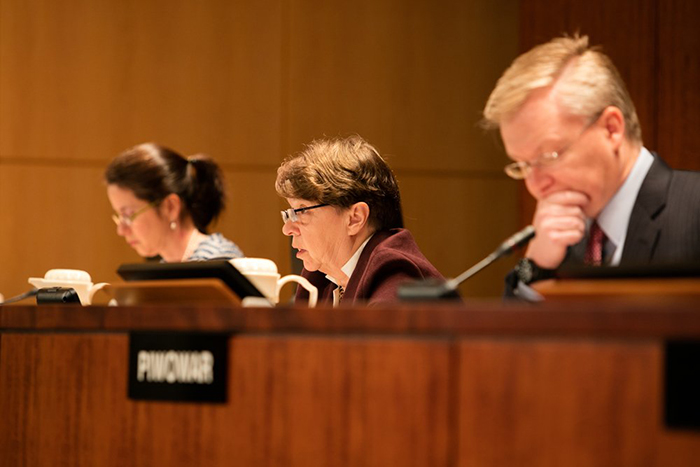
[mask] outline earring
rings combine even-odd
[[[171,221],[171,224],[170,222],[169,226],[172,231],[176,230],[177,225],[175,221]]]

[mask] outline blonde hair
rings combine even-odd
[[[342,208],[347,208],[358,202],[366,202],[370,209],[369,223],[377,230],[403,227],[402,211],[398,183],[392,171],[373,146],[357,135],[346,138],[340,138],[316,140],[307,145],[303,151],[286,159],[279,168],[275,185],[278,195],[284,198],[294,198],[307,200]]]
[[[627,138],[631,141],[642,143],[641,129],[634,105],[625,85],[611,59],[596,48],[589,47],[588,37],[576,34],[572,37],[560,37],[535,47],[517,58],[499,79],[487,102],[483,112],[483,126],[490,129],[497,129],[503,121],[519,110],[533,91],[556,85],[556,98],[560,105],[572,115],[581,116],[593,121],[608,106],[616,106],[624,116]]]

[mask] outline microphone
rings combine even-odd
[[[456,288],[463,282],[488,266],[500,258],[510,253],[515,249],[525,245],[535,236],[535,229],[531,224],[508,238],[497,247],[493,252],[476,264],[455,278],[444,281],[426,280],[413,282],[402,285],[398,291],[398,296],[401,300],[412,301],[418,301],[460,298]]]

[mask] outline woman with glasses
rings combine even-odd
[[[292,245],[305,266],[301,274],[319,289],[319,299],[336,305],[365,301],[371,303],[395,301],[397,289],[401,283],[412,279],[443,278],[421,252],[409,231],[403,228],[402,211],[398,184],[390,168],[371,145],[357,135],[350,138],[313,141],[300,153],[285,160],[278,170],[275,191],[289,203],[290,208],[282,212],[284,234],[292,237]],[[298,287],[296,299],[301,301],[306,299],[306,290]]]
[[[115,212],[113,219],[117,226],[117,232],[142,257],[159,257],[166,262],[193,261],[241,257],[241,251],[235,244],[218,233],[208,234],[206,229],[217,218],[224,208],[225,200],[223,177],[220,167],[209,157],[204,155],[184,157],[172,150],[152,143],[147,143],[128,149],[113,160],[105,171],[108,198]]]

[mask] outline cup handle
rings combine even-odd
[[[280,291],[283,286],[290,282],[296,282],[299,284],[309,292],[309,296],[308,307],[315,307],[317,303],[318,293],[317,288],[310,283],[307,279],[301,276],[295,275],[287,275],[277,281],[276,294],[278,297]]]
[[[87,305],[90,305],[96,292],[103,289],[105,287],[109,285],[109,283],[99,283],[94,285],[93,285],[88,292],[88,301]]]

